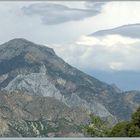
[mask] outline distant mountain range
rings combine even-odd
[[[54,50],[42,45],[38,45],[24,39],[19,38],[11,40],[1,45],[0,46],[0,118],[0,135],[3,136],[63,136],[84,136],[82,130],[82,126],[90,122],[89,114],[92,113],[98,116],[107,121],[112,125],[121,120],[128,120],[132,114],[140,104],[140,92],[136,91],[130,91],[124,92],[115,86],[110,85],[103,82],[82,72],[74,67],[71,66],[55,54]]]
[[[106,81],[105,82],[112,85],[113,84],[117,85],[120,89],[125,91],[132,90],[140,90],[140,85],[139,81],[140,77],[140,72],[134,71],[107,71],[93,70],[87,71],[86,69],[86,73],[87,73],[92,76],[93,76],[102,81]]]

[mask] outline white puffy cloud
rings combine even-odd
[[[120,45],[118,44],[128,45],[128,44],[130,45],[136,43],[140,42],[139,41],[139,39],[135,39],[128,37],[124,37],[120,35],[116,35],[118,34],[114,35],[109,35],[98,37],[86,36],[82,36],[76,43],[80,45],[85,45],[89,46],[96,45],[100,45],[108,47],[112,47],[113,45],[113,49],[116,45],[116,44]]]
[[[0,2],[0,18],[1,20],[0,25],[1,29],[0,36],[0,43],[3,43],[11,39],[19,37],[25,38],[39,44],[49,44],[49,46],[55,49],[56,53],[69,63],[77,67],[84,69],[89,69],[122,70],[135,70],[139,71],[140,69],[139,58],[140,60],[140,52],[139,45],[140,47],[139,39],[135,38],[127,37],[116,35],[106,34],[100,37],[82,36],[82,35],[90,34],[96,31],[105,29],[112,28],[127,24],[131,24],[140,23],[140,2],[108,2],[100,9],[100,5],[96,10],[101,10],[101,13],[95,16],[86,18],[81,18],[84,20],[77,20],[51,26],[44,25],[41,21],[39,16],[26,16],[22,9],[24,7],[29,7],[34,4],[39,5],[42,3],[48,3],[46,2]],[[63,2],[59,1],[57,2],[48,2],[55,4],[63,5],[69,9],[81,9],[88,10],[95,6],[90,4],[88,9],[84,2]],[[127,34],[133,34],[129,29]],[[53,43],[58,44],[53,46]],[[76,39],[81,36],[79,40]],[[74,41],[76,43],[70,43]]]
[[[128,70],[139,71],[140,69],[140,62],[139,64],[140,56],[140,39],[138,38],[136,39],[119,35],[107,35],[105,36],[96,37],[92,36],[83,36],[73,44],[67,45],[69,44],[65,44],[65,46],[58,46],[54,45],[54,49],[56,50],[56,53],[62,57],[68,62],[73,65],[83,69],[90,69],[109,70],[113,70],[117,71],[124,70]]]

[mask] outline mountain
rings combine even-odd
[[[85,110],[82,109],[77,107],[71,108],[67,106],[63,103],[59,101],[54,98],[50,97],[33,96],[20,92],[16,92],[11,93],[1,92],[0,95],[1,95],[0,100],[0,136],[13,137],[38,137],[59,136],[83,136],[81,128],[81,125],[87,124],[85,123],[89,121],[89,117]]]
[[[139,100],[140,96],[140,92],[134,91],[127,92],[123,92],[116,87],[117,86],[112,86],[100,81],[97,79],[88,75],[77,69],[71,66],[55,54],[54,50],[45,46],[36,44],[32,42],[28,41],[24,39],[19,38],[8,41],[0,46],[0,95],[0,122],[2,127],[0,129],[0,135],[3,136],[83,136],[82,126],[90,122],[89,114],[92,113],[100,117],[104,120],[108,121],[112,125],[118,122],[116,121],[129,119],[132,113],[140,104]]]
[[[140,77],[140,72],[136,71],[109,71],[97,70],[99,71],[95,70],[90,70],[92,71],[86,71],[88,74],[92,76],[92,75],[102,81],[107,81],[105,82],[109,84],[113,84],[115,83],[120,89],[125,90],[140,90],[140,85],[139,81]]]

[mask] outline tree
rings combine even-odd
[[[115,137],[140,137],[140,107],[139,107],[136,112],[132,114],[132,118],[130,122],[126,121],[127,122],[122,122],[115,125],[112,129],[110,133],[110,136]]]
[[[128,129],[130,126],[129,127],[129,122],[121,122],[117,124],[112,128],[112,129],[109,135],[109,136],[116,137],[127,137],[128,135]]]
[[[93,137],[103,137],[108,136],[109,132],[110,129],[106,126],[105,122],[100,119],[99,117],[92,114],[90,115],[91,121],[91,123],[85,127],[85,132]]]
[[[133,113],[130,121],[126,121],[120,122],[114,126],[111,130],[106,126],[105,122],[100,119],[99,117],[93,115],[89,116],[91,117],[91,122],[88,126],[87,125],[85,129],[87,133],[94,137],[103,137],[107,136],[116,137],[140,137],[140,106],[135,113]]]
[[[140,107],[139,107],[136,112],[132,115],[132,123],[140,128]]]
[[[128,136],[131,137],[140,137],[140,128],[138,126],[132,125],[131,126],[128,132]]]

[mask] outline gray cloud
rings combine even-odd
[[[102,6],[106,4],[106,2],[96,2],[88,1],[90,2],[86,2],[85,5],[87,8],[92,9],[99,11],[100,11],[102,10]]]
[[[70,21],[74,21],[81,20],[88,17],[95,16],[101,12],[101,8],[104,4],[102,1],[101,3],[97,2],[87,2],[84,9],[76,8],[71,8],[67,6],[60,4],[52,3],[48,3],[32,4],[28,6],[22,8],[24,14],[31,16],[36,15],[36,16],[40,16],[43,23],[46,24],[51,25],[58,24]]]
[[[128,37],[135,38],[140,38],[140,24],[130,24],[126,25],[120,26],[119,27],[111,29],[104,30],[98,31],[90,35],[93,36],[100,36],[111,35],[116,34]]]

